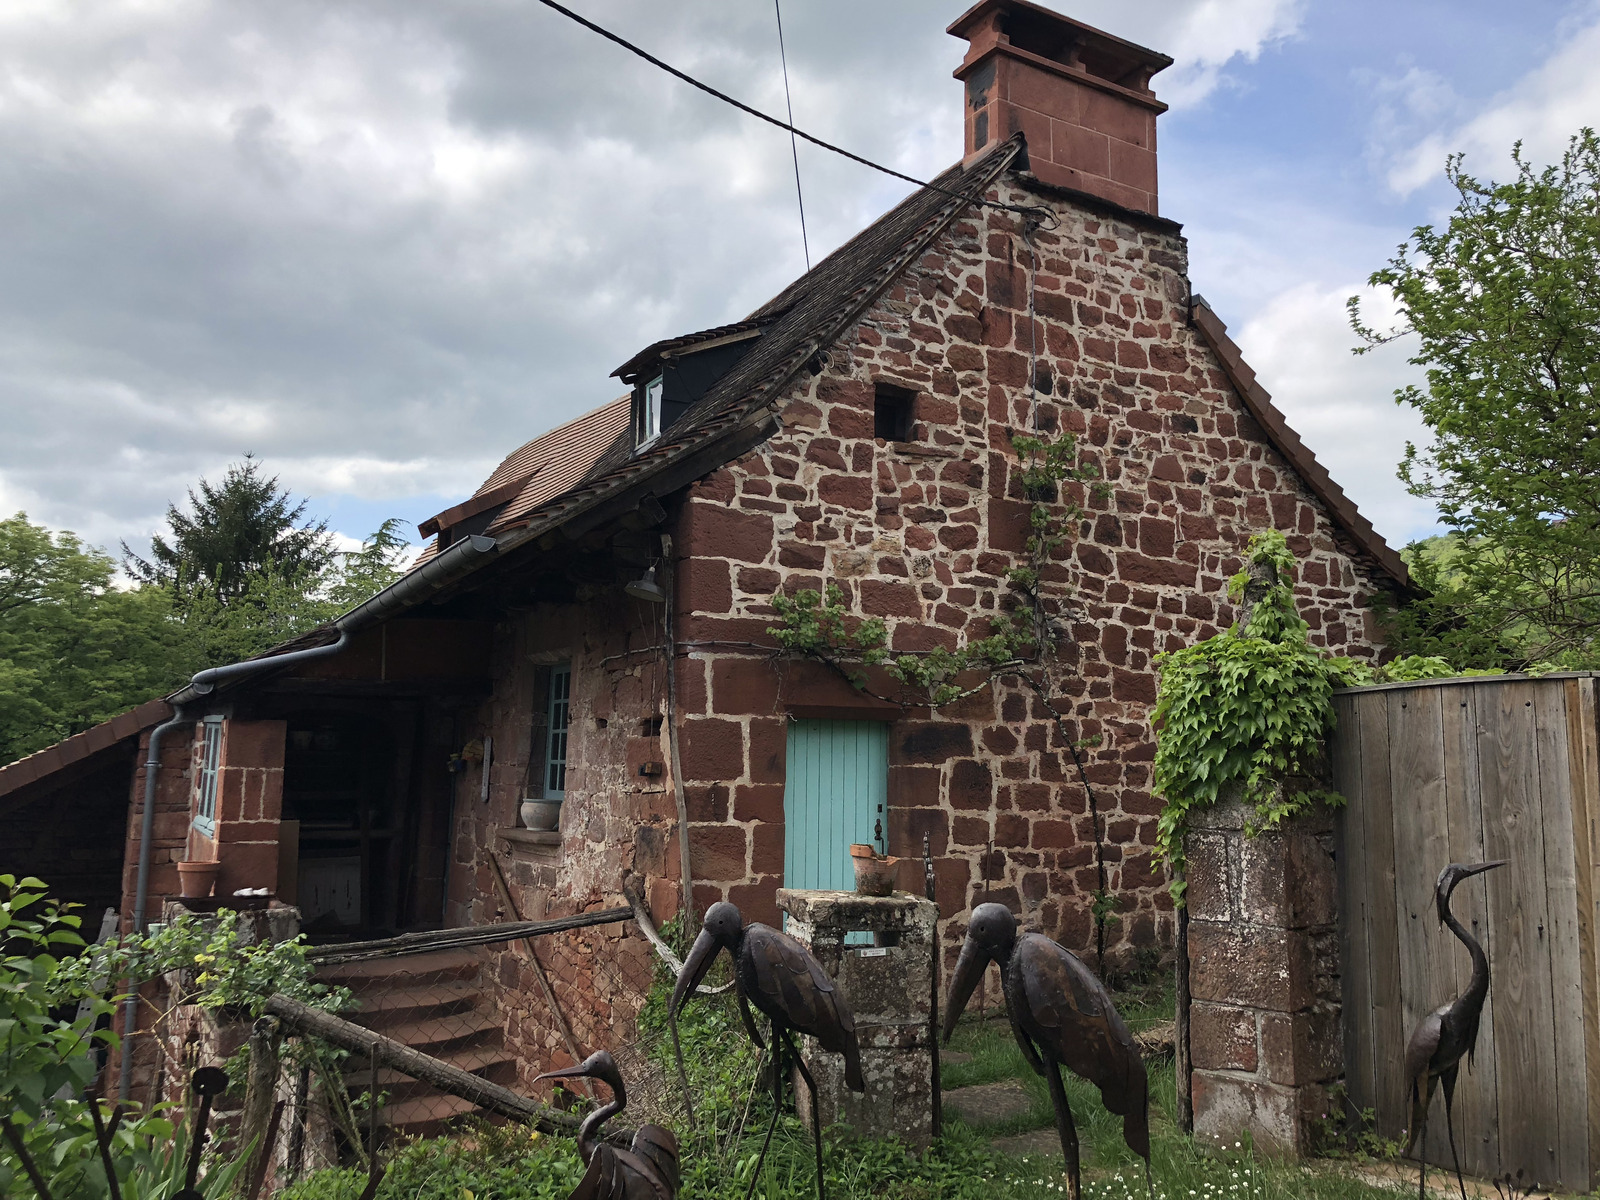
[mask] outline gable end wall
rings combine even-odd
[[[1029,425],[1029,249],[1016,215],[989,207],[960,219],[834,346],[819,377],[803,376],[777,407],[784,426],[769,442],[691,488],[678,523],[683,767],[689,803],[697,908],[726,895],[752,919],[775,920],[774,891],[782,883],[786,717],[866,702],[824,668],[753,648],[771,644],[772,593],[839,584],[853,611],[885,619],[895,651],[951,646],[988,632],[988,617],[1011,602],[1005,571],[1022,562],[1027,514],[1010,433]],[[991,190],[990,199],[1054,208],[1061,226],[1033,234],[1039,262],[1033,282],[1040,428],[1072,431],[1111,492],[1075,491],[1086,518],[1045,579],[1065,627],[1056,676],[1072,738],[1100,740],[1084,754],[1106,834],[1109,883],[1121,906],[1108,931],[1108,955],[1127,961],[1138,948],[1171,946],[1171,912],[1163,871],[1151,858],[1160,803],[1150,795],[1156,655],[1216,634],[1234,619],[1225,589],[1252,531],[1281,528],[1301,562],[1296,594],[1314,643],[1357,656],[1375,656],[1380,642],[1364,601],[1386,578],[1343,533],[1258,427],[1188,319],[1187,245],[1178,234],[1122,222],[1022,188],[1014,178]],[[948,923],[988,895],[1019,910],[1026,923],[1081,951],[1093,946],[1090,897],[1097,885],[1086,799],[1061,735],[1029,690],[1003,681],[943,711],[891,714],[889,852],[919,857],[926,832],[937,860],[941,917]],[[916,388],[914,445],[898,447],[873,439],[873,384],[880,379]],[[962,919],[943,942],[953,955]],[[920,890],[920,862],[903,882]]]

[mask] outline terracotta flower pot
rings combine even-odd
[[[853,844],[850,849],[855,872],[857,894],[878,897],[888,896],[893,892],[896,879],[899,858],[879,855],[871,844]]]
[[[220,861],[184,861],[177,864],[180,880],[180,893],[183,898],[192,899],[210,897],[220,874]]]

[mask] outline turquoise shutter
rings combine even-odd
[[[879,820],[886,831],[888,725],[879,722],[855,721],[794,720],[789,723],[785,807],[785,886],[792,888],[854,890],[854,876],[848,848],[854,843],[873,843],[882,851],[885,844],[874,836]]]

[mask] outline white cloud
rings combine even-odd
[[[1558,160],[1570,137],[1583,127],[1600,125],[1600,74],[1594,67],[1600,56],[1600,22],[1591,10],[1586,16],[1590,23],[1565,30],[1555,53],[1471,117],[1434,130],[1391,152],[1387,183],[1403,196],[1439,179],[1447,156],[1461,151],[1467,155],[1466,170],[1483,178],[1505,178],[1510,172],[1509,151],[1520,139],[1525,157],[1537,164]],[[1441,104],[1441,90],[1436,84],[1419,92],[1418,115],[1426,119],[1430,104],[1439,104],[1439,112],[1448,112],[1459,104]]]
[[[1361,293],[1367,322],[1387,328],[1393,323],[1386,296],[1353,283],[1333,287],[1306,282],[1274,296],[1234,333],[1245,357],[1290,424],[1377,530],[1395,547],[1437,530],[1437,518],[1432,503],[1409,495],[1395,473],[1406,441],[1425,444],[1429,435],[1414,410],[1397,405],[1392,397],[1399,387],[1420,381],[1421,370],[1406,363],[1407,347],[1403,341],[1359,357],[1350,352],[1356,341],[1346,318],[1345,301],[1351,295]]]

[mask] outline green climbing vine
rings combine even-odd
[[[1052,715],[1083,783],[1094,830],[1098,886],[1090,898],[1099,960],[1103,963],[1105,927],[1118,902],[1109,888],[1098,805],[1080,751],[1099,739],[1077,740],[1067,735],[1066,716],[1054,698],[1060,693],[1049,673],[1053,648],[1060,635],[1059,609],[1046,600],[1042,586],[1045,574],[1084,516],[1081,506],[1064,494],[1070,484],[1089,487],[1099,496],[1107,491],[1094,464],[1081,461],[1076,437],[1065,432],[1055,439],[1019,434],[1011,439],[1020,459],[1013,475],[1030,504],[1023,564],[1009,569],[1005,578],[1013,593],[1009,605],[990,619],[990,632],[952,649],[940,648],[898,655],[889,649],[886,623],[878,617],[856,617],[848,612],[844,590],[830,582],[821,593],[804,588],[791,597],[776,593],[771,602],[781,622],[767,630],[785,650],[820,661],[836,669],[858,689],[903,706],[945,707],[986,688],[999,677],[1020,679]],[[872,690],[867,669],[876,667],[901,686],[901,695],[887,696]]]
[[[777,592],[771,601],[781,623],[767,630],[785,650],[824,662],[838,670],[859,689],[870,692],[867,668],[879,667],[904,689],[900,697],[879,696],[904,705],[946,706],[984,689],[995,676],[1021,674],[1054,639],[1053,619],[1039,589],[1042,573],[1071,537],[1072,528],[1083,515],[1079,505],[1059,498],[1064,483],[1093,484],[1099,474],[1092,464],[1080,463],[1076,439],[1069,432],[1054,440],[1017,434],[1012,441],[1020,456],[1019,483],[1030,504],[1025,564],[1008,570],[1007,580],[1017,596],[1013,606],[991,618],[989,635],[970,639],[958,647],[897,654],[888,648],[887,624],[880,618],[851,616],[843,589],[830,581],[821,593],[804,588],[791,597]]]
[[[1379,667],[1312,648],[1293,599],[1294,558],[1281,531],[1269,530],[1254,535],[1247,546],[1247,566],[1230,580],[1229,596],[1250,606],[1248,621],[1193,646],[1157,656],[1160,681],[1153,720],[1159,728],[1152,789],[1165,801],[1158,825],[1157,853],[1173,870],[1171,891],[1180,904],[1183,898],[1183,843],[1192,812],[1216,803],[1224,789],[1237,785],[1243,800],[1252,806],[1252,831],[1266,830],[1320,802],[1338,807],[1344,799],[1325,784],[1324,746],[1335,721],[1330,694],[1338,687],[1442,677],[1458,673],[1441,657],[1409,656]]]

